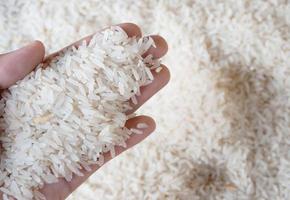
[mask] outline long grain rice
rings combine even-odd
[[[3,199],[8,195],[20,199],[29,199],[33,196],[37,199],[44,199],[43,195],[37,191],[46,183],[55,183],[59,177],[63,177],[69,182],[72,178],[72,173],[82,177],[81,168],[90,171],[89,163],[103,165],[104,157],[101,153],[110,152],[111,156],[115,156],[114,145],[126,146],[125,142],[132,133],[143,134],[141,130],[133,129],[129,130],[124,127],[127,119],[126,112],[131,109],[130,98],[134,104],[138,104],[136,94],[140,95],[140,87],[151,82],[154,78],[150,70],[151,65],[145,63],[141,55],[149,49],[154,43],[151,38],[142,39],[130,38],[120,27],[111,27],[94,35],[89,45],[83,42],[78,48],[74,47],[68,48],[53,59],[47,68],[43,69],[41,65],[24,79],[2,94],[1,103],[5,104],[0,126],[4,131],[0,138],[4,149],[1,158],[1,172],[6,175],[0,177],[0,182],[4,183],[0,189],[4,194]],[[153,62],[152,57],[147,56],[146,62]]]

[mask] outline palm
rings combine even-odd
[[[37,65],[42,62],[48,62],[53,57],[59,53],[57,52],[44,59],[44,47],[40,42],[36,42],[26,48],[12,53],[0,55],[0,87],[3,89],[7,88],[12,85],[18,80],[24,77],[28,73]],[[84,176],[74,176],[72,181],[68,182],[62,178],[59,179],[58,183],[50,184],[45,185],[41,190],[42,192],[48,200],[53,199],[64,199],[81,184],[100,167],[96,166],[91,166],[92,170],[91,172],[83,171]],[[132,113],[163,87],[168,83],[170,75],[167,68],[163,65],[163,69],[159,74],[153,71],[154,81],[149,85],[141,88],[141,96],[138,97],[138,104],[133,106],[133,110],[128,115]],[[126,126],[127,128],[136,127],[137,123],[144,122],[149,125],[142,135],[134,135],[129,139],[127,141],[127,148],[116,147],[116,155],[118,155],[141,141],[154,131],[155,127],[154,120],[146,116],[138,116],[127,121]],[[156,48],[150,48],[146,54],[152,54],[155,58],[159,58],[165,55],[167,51],[167,45],[164,39],[159,36],[152,36],[156,44]],[[132,36],[140,37],[142,34],[138,26],[130,23],[127,23],[118,25],[125,30],[129,37],[134,37]],[[71,45],[77,46],[83,40],[90,41],[91,35]],[[111,158],[109,154],[104,154],[105,162],[109,161]],[[1,200],[2,195],[0,195]]]

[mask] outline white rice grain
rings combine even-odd
[[[144,129],[148,128],[148,125],[145,123],[138,123],[136,127],[139,129]]]
[[[143,134],[143,131],[138,129],[132,128],[129,130],[136,134]]]
[[[163,68],[161,67],[159,67],[155,69],[156,74],[157,73],[160,73],[161,72]]]
[[[5,133],[1,137],[3,151],[0,167],[4,175],[0,177],[3,184],[0,189],[4,194],[3,199],[7,195],[26,200],[31,199],[31,194],[36,199],[44,199],[43,195],[37,191],[46,183],[55,183],[59,177],[64,177],[67,181],[71,181],[73,174],[84,176],[80,169],[91,170],[89,163],[103,165],[105,157],[97,152],[110,152],[111,156],[116,156],[114,145],[126,146],[126,141],[133,132],[141,135],[142,131],[135,129],[129,130],[124,127],[128,118],[125,113],[131,109],[130,100],[137,105],[136,94],[140,95],[139,88],[154,79],[140,52],[146,52],[154,43],[152,39],[144,39],[129,38],[120,27],[111,27],[95,35],[88,45],[85,41],[77,48],[73,46],[63,51],[51,61],[45,69],[38,65],[36,73],[32,72],[28,77],[20,81],[8,91],[2,94],[5,106],[3,116],[4,122],[0,124]],[[146,62],[152,63],[152,57],[147,57]],[[135,53],[131,54],[133,48]]]

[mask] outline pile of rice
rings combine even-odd
[[[45,199],[37,190],[47,183],[54,183],[58,181],[57,177],[64,177],[67,181],[71,181],[73,173],[82,177],[81,169],[91,170],[89,166],[93,164],[103,165],[104,160],[103,153],[110,151],[111,155],[115,156],[114,145],[126,147],[126,141],[132,133],[142,134],[142,129],[146,128],[146,124],[138,123],[136,128],[129,129],[125,127],[125,123],[128,118],[126,114],[132,107],[130,101],[137,103],[135,95],[140,95],[140,87],[150,84],[154,78],[149,68],[159,67],[158,60],[152,60],[152,54],[143,59],[142,55],[154,44],[151,38],[136,39],[135,37],[129,38],[122,28],[115,26],[94,35],[88,45],[85,40],[78,48],[72,46],[54,58],[44,70],[42,64],[33,72],[3,93],[1,101],[1,110],[0,127],[2,131],[0,138],[3,148],[0,165],[1,174],[0,179],[0,189],[4,194],[4,200],[8,199],[8,195],[20,199]]]
[[[171,70],[171,80],[169,85],[145,105],[140,112],[153,116],[157,123],[157,130],[148,139],[124,154],[111,161],[95,174],[69,198],[77,200],[89,200],[104,199],[108,200],[163,199],[221,199],[234,200],[270,199],[279,200],[290,199],[290,100],[290,2],[285,0],[182,0],[146,0],[142,1],[126,0],[119,1],[109,0],[72,0],[68,1],[50,0],[13,0],[0,2],[0,50],[5,51],[18,47],[27,42],[36,39],[44,41],[49,52],[53,52],[89,33],[111,24],[130,21],[140,25],[144,32],[160,34],[167,40],[170,50],[163,61]]]

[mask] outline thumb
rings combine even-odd
[[[0,89],[4,89],[7,88],[15,83],[19,80],[23,78],[30,72],[40,63],[43,61],[45,52],[44,45],[39,41],[34,41],[28,45],[15,51],[5,54],[0,55]]]

